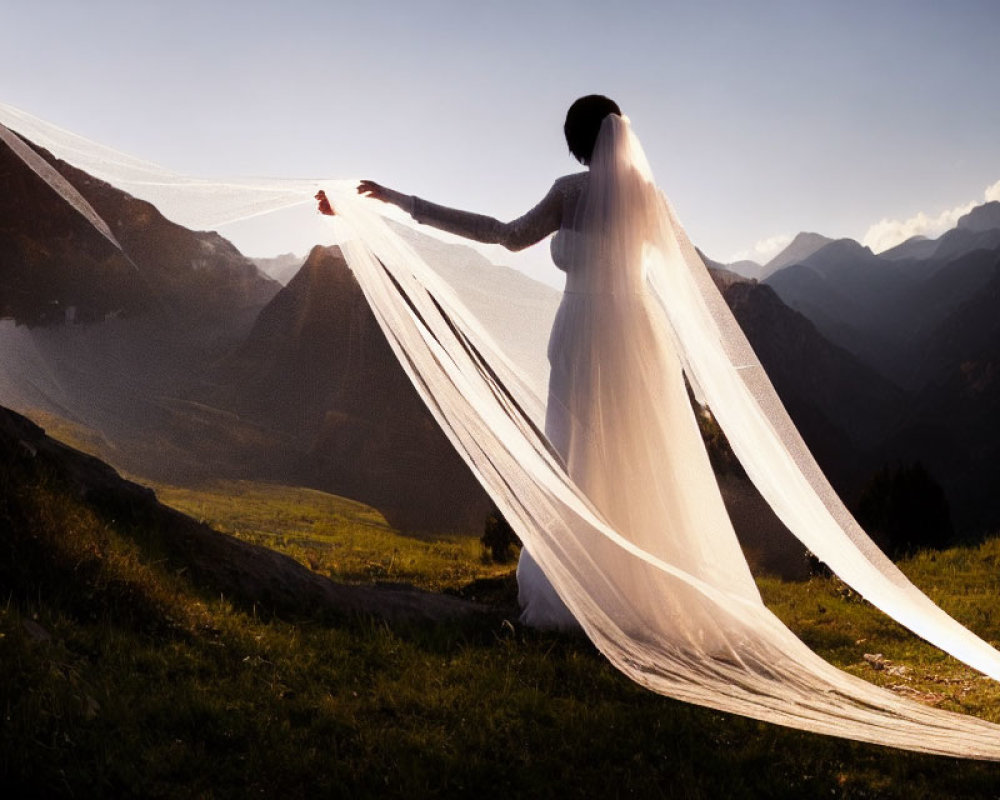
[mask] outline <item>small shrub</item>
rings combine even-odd
[[[481,538],[481,542],[492,560],[497,563],[509,563],[514,559],[521,546],[521,542],[509,524],[498,509],[494,507],[485,520],[484,532]]]

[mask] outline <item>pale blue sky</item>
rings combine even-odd
[[[434,200],[510,218],[541,198],[555,176],[574,170],[560,130],[566,107],[579,94],[602,92],[615,98],[632,119],[657,175],[696,243],[717,260],[752,251],[757,241],[805,230],[862,238],[880,218],[905,219],[983,201],[984,189],[1000,181],[1000,112],[996,84],[1000,69],[1000,1],[882,2],[517,2],[187,2],[8,2],[0,12],[0,99],[84,135],[177,170],[196,174],[369,177]]]

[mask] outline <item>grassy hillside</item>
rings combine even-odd
[[[456,535],[438,538],[408,536],[392,528],[377,510],[355,501],[311,489],[248,481],[217,481],[197,488],[155,485],[158,496],[165,503],[230,535],[285,552],[319,573],[339,581],[400,581],[431,590],[457,589],[477,579],[496,577],[509,572],[510,568],[484,562],[482,547],[477,537]]]
[[[678,703],[647,693],[619,675],[581,637],[535,633],[510,623],[505,609],[452,622],[389,624],[373,619],[317,615],[305,603],[300,614],[265,615],[243,600],[206,588],[168,545],[169,531],[148,525],[75,490],[65,477],[24,455],[0,462],[0,709],[0,788],[5,796],[295,797],[558,796],[715,797],[802,796],[995,796],[1000,766],[915,755],[795,732]],[[401,578],[438,589],[497,573],[464,543],[422,541],[393,533],[370,509],[325,495],[250,484],[226,484],[199,490],[162,489],[165,499],[239,536],[262,540],[326,571],[356,580]],[[803,584],[763,583],[770,604],[813,646],[838,665],[928,702],[1000,720],[997,686],[915,641],[831,579],[815,579]],[[1000,604],[996,575],[1000,543],[993,541],[977,549],[958,549],[912,560],[903,566],[952,612],[993,640],[1000,639]]]

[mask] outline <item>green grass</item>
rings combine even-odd
[[[475,580],[496,577],[510,572],[511,566],[497,565],[486,559],[478,536],[417,537],[394,530],[377,510],[355,501],[311,489],[248,481],[219,481],[195,488],[154,484],[159,500],[223,532],[282,551],[318,572],[341,582],[401,581],[434,591],[459,588]]]
[[[158,533],[100,514],[46,475],[23,475],[0,467],[0,522],[16,529],[0,559],[0,711],[0,794],[6,796],[284,797],[507,797],[991,797],[1000,788],[1000,766],[918,755],[800,733],[675,702],[646,692],[622,677],[579,636],[535,633],[492,616],[472,623],[396,627],[373,620],[335,623],[265,619],[204,592],[159,554]],[[460,541],[426,542],[393,532],[371,509],[320,493],[256,484],[219,484],[202,491],[160,488],[162,497],[247,539],[264,541],[297,555],[321,550],[320,571],[337,564],[353,579],[371,579],[368,564],[398,549],[395,563],[417,584],[439,587],[496,570]],[[833,580],[815,579],[804,584],[761,582],[769,605],[827,659],[881,683],[906,683],[865,662],[863,654],[878,652],[911,670],[916,692],[938,687],[936,703],[997,719],[995,686],[906,635]],[[1000,607],[995,578],[1000,542],[918,557],[903,566],[930,593],[989,638],[998,638]],[[436,571],[454,568],[446,581]]]
[[[789,583],[773,579],[758,580],[766,604],[807,644],[832,663],[871,682],[930,705],[971,714],[1000,723],[1000,685],[920,639],[870,605],[837,578],[815,578],[803,583]],[[953,549],[936,553],[923,553],[899,564],[911,579],[951,614],[995,646],[1000,645],[996,614],[1000,611],[1000,592],[986,590],[997,583],[993,560],[1000,551],[1000,539],[992,539],[979,547]],[[927,569],[937,561],[941,569]]]

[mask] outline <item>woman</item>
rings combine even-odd
[[[663,312],[647,289],[639,253],[611,252],[633,247],[626,239],[641,240],[632,231],[616,230],[612,215],[606,219],[599,207],[608,202],[608,178],[627,127],[617,103],[600,95],[588,95],[571,104],[563,127],[570,153],[583,164],[591,167],[603,125],[609,128],[596,155],[602,179],[592,192],[590,170],[560,177],[537,206],[512,223],[448,208],[386,188],[370,180],[362,181],[357,192],[398,206],[420,222],[467,238],[520,250],[555,232],[551,247],[554,264],[567,273],[566,287],[549,343],[550,373],[545,431],[575,484],[589,497],[603,517],[632,543],[695,576],[755,598],[759,597],[725,510],[701,440]],[[570,627],[576,622],[531,555],[529,544],[519,560],[517,575],[523,623],[537,627]],[[653,603],[643,570],[625,567],[617,579],[648,616],[682,613],[657,599]],[[653,186],[637,176],[635,189],[650,195]],[[633,203],[637,208],[656,199],[654,195]],[[728,541],[724,550],[717,547],[720,537]],[[640,221],[628,219],[630,229]]]
[[[726,513],[703,446],[682,375],[711,408],[752,481],[789,529],[857,591],[913,631],[995,678],[1000,678],[1000,654],[939,610],[882,555],[848,513],[805,447],[735,320],[656,184],[630,124],[609,99],[591,95],[572,104],[565,128],[571,151],[589,170],[559,179],[538,206],[512,223],[446,208],[363,181],[357,192],[402,207],[417,220],[480,241],[523,247],[553,232],[552,259],[567,273],[566,288],[549,341],[550,374],[543,437],[537,429],[531,377],[513,365],[447,284],[379,217],[345,194],[336,203],[354,233],[341,244],[375,315],[406,372],[445,432],[526,544],[518,579],[524,619],[532,625],[565,626],[575,620],[614,665],[643,686],[673,697],[786,725],[919,750],[1000,759],[998,727],[910,703],[831,667],[802,644],[762,603]]]

